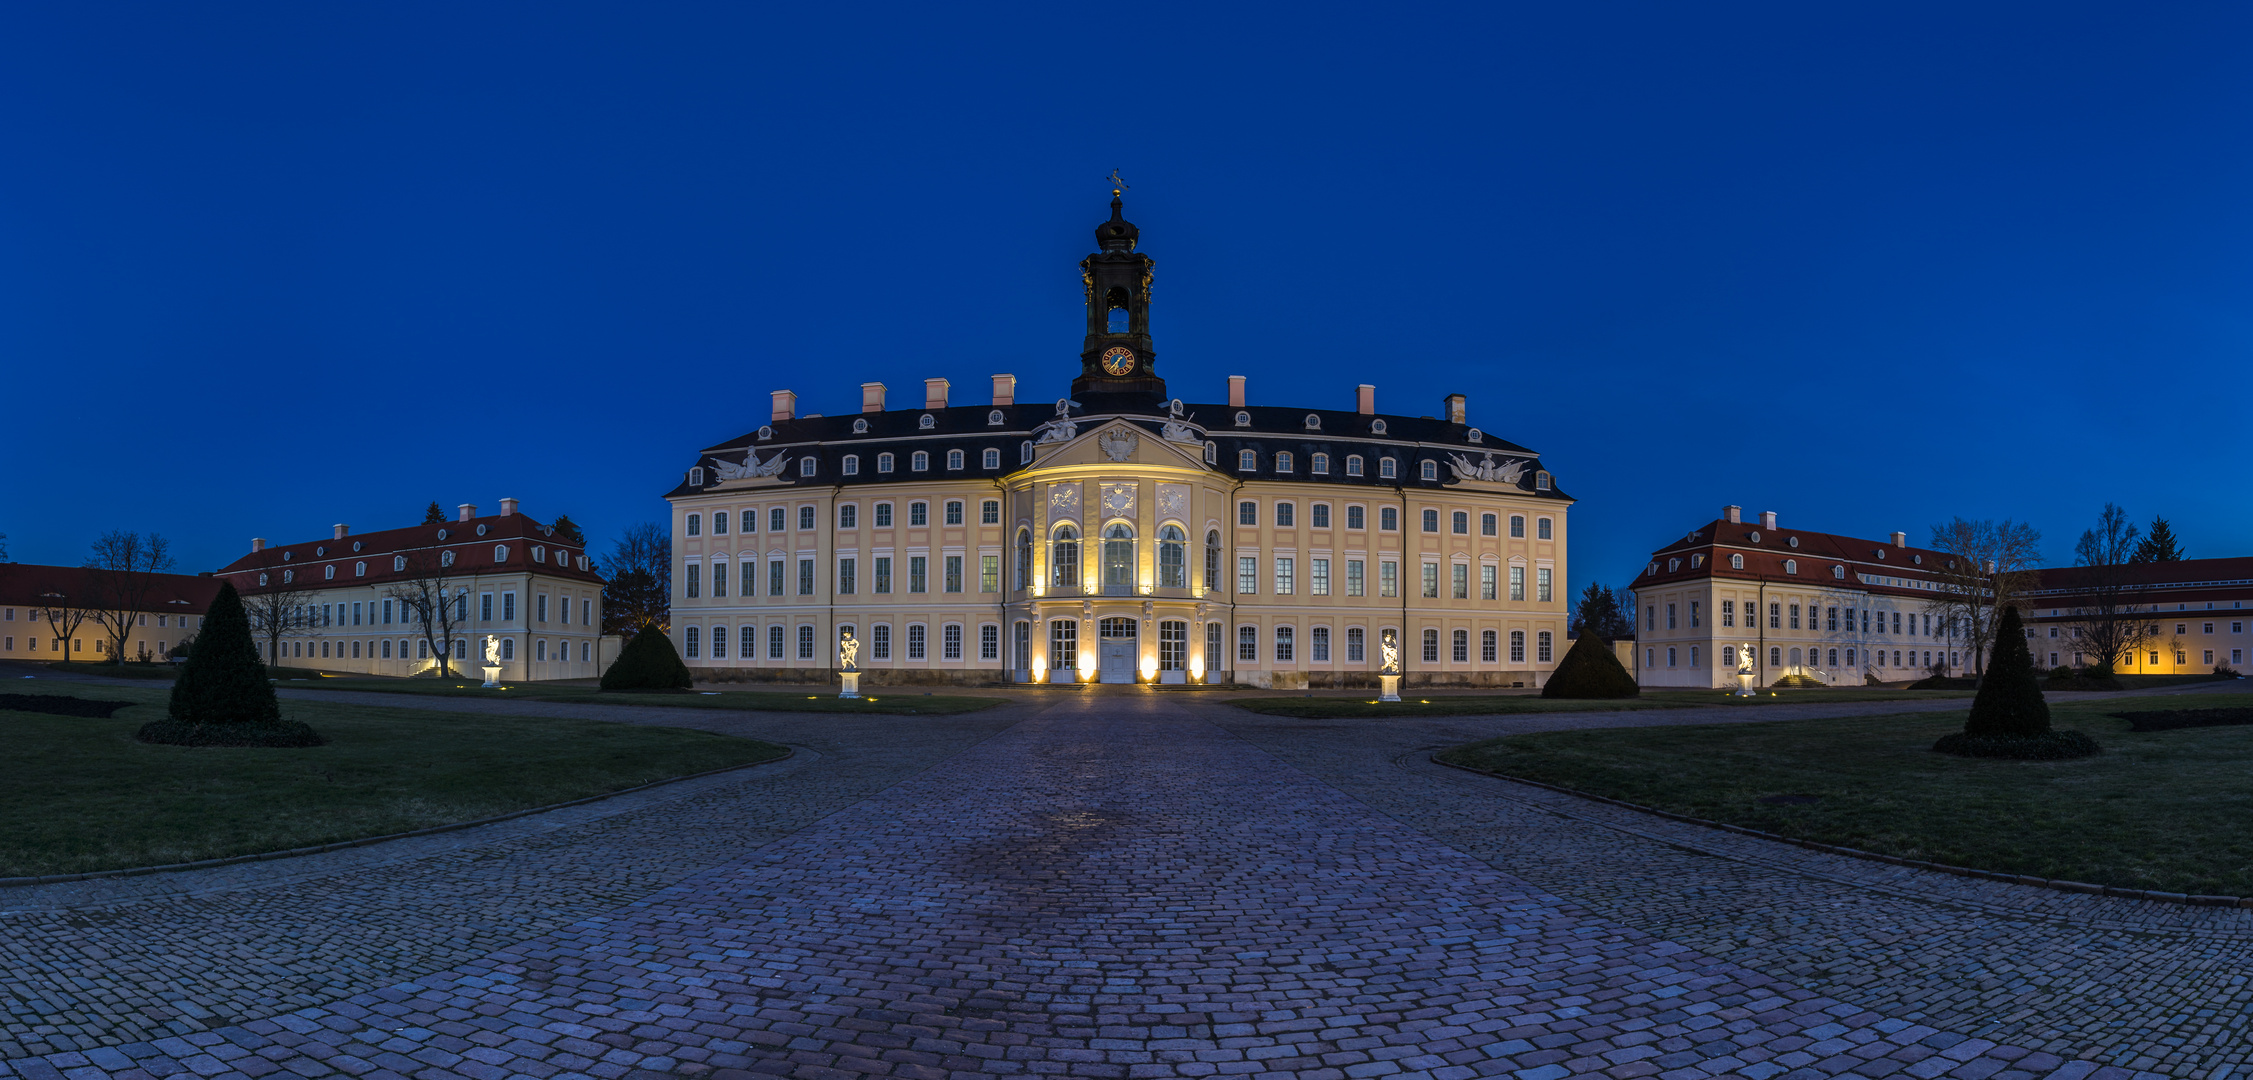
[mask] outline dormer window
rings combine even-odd
[[[324,567],[324,580],[333,580],[335,575],[335,567],[333,564]]]
[[[1020,452],[1020,464],[1027,464],[1032,462],[1034,455],[1034,443],[1030,440],[1026,440],[1021,443]]]
[[[364,577],[366,574],[366,563],[362,561],[355,562],[354,577]]]
[[[918,422],[919,429],[924,430],[931,430],[935,428],[935,419],[933,415],[929,413],[925,413],[920,416]]]
[[[1203,459],[1208,464],[1217,464],[1217,444],[1208,440],[1203,445]],[[1028,449],[1031,444],[1027,443]]]
[[[262,572],[258,577],[258,584],[262,587],[267,586],[269,582],[268,575]]]
[[[692,487],[700,487],[705,486],[705,469],[700,466],[688,470],[688,484]]]
[[[1345,472],[1348,477],[1358,477],[1364,475],[1363,458],[1359,455],[1349,455],[1345,461]]]
[[[456,553],[450,549],[442,552],[440,558],[441,566],[450,567],[454,565],[456,560]]]
[[[853,421],[851,430],[855,434],[866,434],[869,430],[869,425],[865,418],[857,418]]]
[[[986,469],[997,469],[1001,467],[1001,451],[997,448],[986,448],[982,454],[982,466]]]
[[[886,452],[878,454],[876,470],[880,474],[888,474],[894,471],[895,458],[892,453]]]
[[[1912,560],[1914,564],[1921,565],[1922,561],[1921,555],[1913,555]]]
[[[294,583],[294,569],[285,569],[283,575],[283,580],[284,584]]]
[[[1310,473],[1314,475],[1328,475],[1330,468],[1330,456],[1326,453],[1318,452],[1310,455]]]
[[[1799,545],[1799,539],[1795,536],[1787,538],[1786,544],[1793,548],[1797,548]]]
[[[406,558],[402,555],[395,555],[393,563],[394,572],[403,572],[406,568]]]
[[[1703,564],[1705,556],[1702,554],[1696,554],[1691,557],[1691,568],[1696,569],[1701,568]]]
[[[987,420],[989,426],[1002,426],[1005,422],[1005,417],[1003,412],[999,409],[995,409],[989,412]]]
[[[487,525],[483,524],[479,524],[476,528],[476,535],[482,536],[487,534]]]
[[[1397,477],[1397,461],[1393,458],[1388,456],[1379,459],[1379,478],[1384,479],[1392,479]]]
[[[1251,419],[1248,411],[1240,411],[1235,414],[1234,421],[1235,425],[1241,427],[1250,427]]]
[[[1275,470],[1279,473],[1291,473],[1294,468],[1294,462],[1293,455],[1289,452],[1277,452],[1275,462]]]
[[[1385,421],[1381,419],[1372,420],[1371,429],[1372,434],[1381,436],[1387,434],[1387,425]]]
[[[857,454],[843,455],[841,462],[841,474],[846,475],[858,475],[859,458]]]
[[[1845,579],[1845,570],[1843,566],[1834,566],[1833,571],[1833,575],[1834,579],[1841,580]]]
[[[545,563],[545,547],[538,545],[534,545],[531,549],[532,560],[536,563]],[[716,520],[721,519],[716,516]]]
[[[1537,491],[1548,491],[1552,489],[1552,477],[1550,473],[1544,470],[1535,472],[1534,485]]]
[[[1797,565],[1796,560],[1790,559],[1784,560],[1784,573],[1789,574],[1796,575],[1797,571]]]
[[[818,468],[816,459],[809,454],[799,459],[800,466],[799,473],[801,477],[815,477]]]
[[[956,449],[947,451],[946,466],[948,470],[959,470],[964,467],[965,459],[964,451]]]
[[[352,545],[352,551],[357,552],[361,550],[362,546],[361,542],[355,540]]]
[[[1679,558],[1670,558],[1667,562],[1667,573],[1673,573],[1679,570],[1680,562]]]
[[[769,441],[773,436],[774,432],[772,426],[762,426],[757,433],[757,439],[761,441]]]
[[[930,462],[930,457],[927,451],[915,451],[911,456],[911,470],[918,472],[928,471]]]
[[[1730,557],[1730,565],[1733,570],[1740,570],[1744,569],[1744,559],[1741,554],[1733,553]]]
[[[321,557],[325,556],[325,546],[316,546],[316,557]]]
[[[493,549],[493,559],[496,564],[503,563],[507,560],[508,554],[508,546],[504,544],[496,544]]]
[[[285,562],[289,561],[293,559],[293,552],[287,551],[286,550],[282,553],[282,557]]]
[[[1658,572],[1658,565],[1655,561],[1650,563],[1647,569],[1647,573],[1655,576]]]
[[[1304,420],[1304,425],[1307,430],[1319,430],[1321,426],[1321,422],[1318,414],[1308,413]]]
[[[1428,481],[1434,481],[1438,479],[1437,462],[1427,459],[1421,462],[1421,479]]]
[[[1257,455],[1255,451],[1247,449],[1239,452],[1239,470],[1244,471],[1256,471],[1257,465]]]
[[[1473,444],[1481,444],[1483,441],[1483,435],[1480,429],[1472,428],[1467,432],[1467,441]]]

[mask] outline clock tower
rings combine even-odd
[[[1163,399],[1166,384],[1156,375],[1148,321],[1148,306],[1154,259],[1137,252],[1138,228],[1123,218],[1122,185],[1115,186],[1110,219],[1096,228],[1099,251],[1081,261],[1088,322],[1082,357],[1082,374],[1070,384],[1074,398],[1087,394],[1148,393]]]

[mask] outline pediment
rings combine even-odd
[[[1034,468],[1048,468],[1087,465],[1104,466],[1137,465],[1204,470],[1208,467],[1203,460],[1203,444],[1167,440],[1151,428],[1122,419],[1078,424],[1075,435],[1068,440],[1035,445]]]

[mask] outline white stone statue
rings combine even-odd
[[[1187,424],[1187,420],[1193,418],[1193,414],[1185,414],[1183,402],[1177,398],[1168,402],[1168,418],[1163,424],[1161,430],[1161,438],[1167,441],[1190,443],[1194,444],[1200,441],[1198,434]]]
[[[1756,652],[1755,646],[1751,643],[1744,643],[1739,646],[1739,665],[1737,670],[1739,674],[1753,674]]]
[[[741,464],[735,464],[717,458],[713,459],[713,467],[722,481],[753,478],[770,477],[780,474],[787,453],[781,450],[769,461],[762,463],[758,461],[755,450],[750,450]]]
[[[496,635],[486,635],[483,644],[483,651],[484,663],[488,666],[496,666],[500,664],[501,644]]]
[[[1524,463],[1519,459],[1509,459],[1497,464],[1491,453],[1484,455],[1483,460],[1475,463],[1463,455],[1451,453],[1449,465],[1456,478],[1460,480],[1475,480],[1515,486],[1519,483],[1524,473]]]
[[[1057,400],[1055,408],[1055,417],[1038,429],[1041,433],[1035,440],[1036,444],[1068,442],[1077,436],[1077,423],[1069,416],[1069,410],[1080,404],[1067,398]]]
[[[856,670],[857,666],[857,653],[859,649],[859,643],[849,630],[841,635],[839,646],[840,668],[847,671]]]
[[[1131,431],[1113,430],[1102,433],[1097,440],[1098,446],[1108,460],[1114,462],[1126,462],[1131,458],[1138,445],[1139,439],[1138,435]]]
[[[1386,631],[1380,639],[1381,673],[1392,674],[1399,672],[1399,649],[1396,636],[1392,631]]]

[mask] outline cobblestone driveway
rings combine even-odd
[[[2218,1080],[2244,1055],[2244,913],[2144,905],[1963,883],[1800,852],[1623,815],[1422,763],[1419,748],[1508,728],[1508,720],[1342,725],[1255,717],[1188,695],[1062,697],[968,718],[668,717],[810,747],[797,762],[581,820],[364,857],[370,862],[174,884],[10,897],[1,967],[14,1058],[0,1068],[34,1080],[209,1076],[615,1077],[1092,1076],[1474,1077],[1939,1076],[2127,1075],[2123,1067]]]

